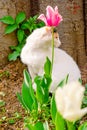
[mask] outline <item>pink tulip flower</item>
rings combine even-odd
[[[61,15],[60,15],[58,11],[58,7],[57,6],[53,9],[51,6],[47,6],[46,11],[46,16],[43,14],[42,14],[37,18],[43,21],[44,23],[45,21],[46,26],[58,26],[61,21],[63,20]]]

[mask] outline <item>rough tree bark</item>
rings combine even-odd
[[[85,41],[86,45],[85,43],[86,51],[86,55],[87,53],[87,0],[83,0],[83,5],[84,11],[84,15],[85,27],[84,31],[85,29]]]
[[[32,15],[34,15],[38,13],[45,13],[45,10],[47,5],[52,5],[50,6],[54,7],[57,5],[59,9],[59,11],[63,17],[63,21],[58,28],[58,31],[60,35],[60,37],[62,44],[61,48],[63,49],[73,57],[76,61],[80,67],[84,65],[87,62],[85,48],[86,47],[85,44],[84,27],[84,23],[83,6],[83,0],[46,0],[24,0],[26,1],[18,0],[0,0],[0,17],[4,16],[5,15],[12,15],[14,18],[18,12],[23,10],[26,12],[27,16]],[[5,64],[6,64],[7,60],[7,56],[9,52],[9,47],[10,45],[14,45],[18,42],[16,42],[15,33],[13,33],[9,35],[4,35],[4,31],[5,25],[1,23],[0,24],[0,61],[0,67]]]
[[[10,15],[15,18],[16,14],[21,11],[27,12],[26,13],[27,17],[31,16],[30,15],[30,0],[0,0],[0,18],[7,15]],[[7,65],[7,55],[8,55],[10,51],[9,46],[14,45],[18,44],[17,43],[16,37],[15,33],[10,34],[8,35],[4,35],[4,30],[6,25],[0,22],[0,68],[4,66],[6,63]]]
[[[44,0],[46,1],[42,0],[37,0],[39,4],[39,13],[45,13],[46,11],[46,6],[48,5],[52,5],[50,6],[55,7],[57,5],[59,9],[59,11],[63,17],[63,21],[62,22],[58,28],[59,33],[60,35],[60,39],[62,43],[62,44],[61,48],[63,49],[74,58],[80,67],[81,67],[87,62],[86,57],[85,47],[84,32],[84,24],[83,7],[83,1],[81,0]]]

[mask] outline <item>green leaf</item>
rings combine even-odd
[[[65,121],[62,117],[58,111],[56,115],[55,124],[56,130],[66,130],[66,126]]]
[[[67,123],[67,129],[70,130],[76,130],[76,127],[74,123],[72,122],[66,121]]]
[[[41,104],[46,103],[48,102],[49,98],[49,88],[52,81],[51,76],[51,63],[49,59],[47,58],[45,63],[44,66],[44,74],[41,78],[41,76],[36,76],[34,80],[34,81],[36,84],[36,95],[37,99]]]
[[[44,95],[45,95],[43,87],[41,86],[42,78],[43,77],[37,76],[36,76],[34,80],[34,81],[36,84],[36,97],[38,101],[42,104],[44,103]]]
[[[21,28],[24,29],[28,29],[30,33],[33,33],[31,32],[37,28],[39,28],[45,26],[44,21],[42,24],[42,21],[38,21],[37,18],[39,16],[36,15],[32,17],[31,17],[25,22],[21,25]]]
[[[29,111],[32,111],[32,108],[33,100],[30,93],[29,88],[26,84],[24,80],[22,87],[22,96],[23,100]]]
[[[86,91],[87,89],[87,82],[85,85]]]
[[[45,130],[42,122],[38,121],[35,125],[33,130]]]
[[[37,120],[36,124],[27,124],[26,127],[30,130],[48,130],[44,128],[44,124],[42,122],[38,121]]]
[[[22,117],[20,113],[16,112],[14,113],[15,119],[21,119]]]
[[[47,56],[46,61],[44,65],[44,71],[46,75],[51,76],[51,71],[52,65],[51,67],[51,62]]]
[[[19,46],[19,44],[16,46],[10,46],[10,49],[14,51],[16,51],[20,53],[21,51],[21,46]]]
[[[35,77],[34,81],[36,84],[36,96],[38,101],[42,104],[47,103],[49,99],[49,86],[51,82],[51,79],[47,77],[45,77],[45,75],[42,77],[39,76]]]
[[[78,130],[87,130],[87,121],[85,122],[79,126]]]
[[[25,39],[23,39],[23,40],[20,45],[19,43],[17,46],[10,46],[10,48],[12,51],[16,51],[20,53],[21,53],[21,51],[25,43]]]
[[[62,87],[67,84],[69,76],[69,74],[64,78],[66,79],[64,79],[59,83],[57,87]]]
[[[31,124],[27,123],[25,126],[25,129],[29,130],[34,130],[34,126]],[[27,128],[28,128],[29,129],[27,129]]]
[[[26,69],[25,71],[24,69],[24,80],[26,84],[26,85],[30,87],[32,84],[32,82],[29,74]]]
[[[56,104],[54,95],[53,94],[51,101],[51,114],[54,125],[55,124],[55,120],[57,112]]]
[[[87,106],[87,96],[84,96],[83,100],[83,104]]]
[[[16,57],[19,57],[20,53],[18,51],[14,51],[13,53],[8,55],[8,60],[10,61],[14,61],[18,58]]]
[[[38,17],[36,14],[34,17],[33,15],[33,20],[36,21]]]
[[[16,17],[16,22],[17,24],[21,23],[25,20],[26,16],[24,12],[22,12],[18,13],[18,15]]]
[[[26,22],[21,25],[21,29],[26,30],[24,29],[29,29],[29,24],[30,23]]]
[[[34,110],[33,109],[37,111],[38,107],[38,104],[34,94],[34,91],[32,86],[32,82],[30,77],[27,71],[25,69],[24,71],[24,81],[22,87],[22,97],[25,104],[30,111]]]
[[[27,106],[26,105],[23,100],[22,95],[21,97],[20,93],[17,93],[17,97],[20,102],[25,109],[28,110]]]
[[[35,99],[34,90],[32,86],[32,82],[31,78],[29,74],[25,69],[24,71],[24,81],[26,82],[27,86],[29,86],[30,93],[33,100],[33,101],[37,101]]]
[[[43,122],[44,130],[49,130],[49,126],[47,121],[46,120],[44,124]]]
[[[16,30],[18,26],[16,25],[18,24],[14,24],[12,25],[8,25],[5,30],[5,34],[7,34],[11,33]]]
[[[2,100],[0,100],[0,107],[1,107],[5,106],[5,102]]]
[[[43,21],[38,21],[40,22],[37,22],[36,26],[37,24],[37,28],[40,28],[46,25],[45,24]]]
[[[20,44],[23,40],[25,36],[25,35],[24,31],[20,29],[20,30],[17,31],[17,37]]]
[[[78,80],[82,85],[82,79],[80,78]]]
[[[0,21],[6,24],[14,24],[15,22],[15,20],[10,16],[5,16],[1,18],[0,17]]]
[[[16,46],[10,46],[11,51],[12,50],[16,50]]]
[[[14,124],[16,121],[13,119],[9,119],[8,122],[10,124]]]

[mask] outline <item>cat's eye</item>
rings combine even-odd
[[[56,27],[55,29],[54,27],[53,32],[56,33],[57,31]]]

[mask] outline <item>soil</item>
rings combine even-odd
[[[20,103],[17,98],[16,94],[18,93],[16,92],[21,92],[22,85],[23,79],[23,70],[26,69],[26,66],[25,66],[21,63],[19,59],[13,62],[9,62],[9,64],[7,64],[4,68],[3,66],[1,70],[0,68],[0,100],[2,100],[6,103],[4,105],[0,106],[0,130],[24,130],[23,127],[23,123],[25,115],[26,114]],[[15,116],[16,112],[17,113],[21,115],[21,118],[15,118]],[[87,120],[87,115],[86,115],[82,122],[84,122],[84,120]],[[14,120],[14,118],[15,119],[15,123]],[[12,120],[13,118],[13,122]],[[86,78],[87,80],[87,77]]]
[[[23,72],[24,68],[27,68],[19,61],[21,60],[18,60],[14,62],[11,62],[3,68],[0,71],[0,100],[3,100],[5,103],[5,105],[1,106],[0,109],[0,130],[23,130],[23,126],[24,114],[25,114],[23,109],[17,98],[16,94],[18,93],[16,92],[21,92],[21,90],[23,79]],[[15,123],[11,123],[12,122],[11,120],[15,118],[14,117],[15,113],[17,113],[21,114],[21,118],[19,118],[15,119]],[[5,121],[4,119],[5,117]],[[3,118],[3,122],[2,120]],[[10,123],[9,122],[10,120]]]

